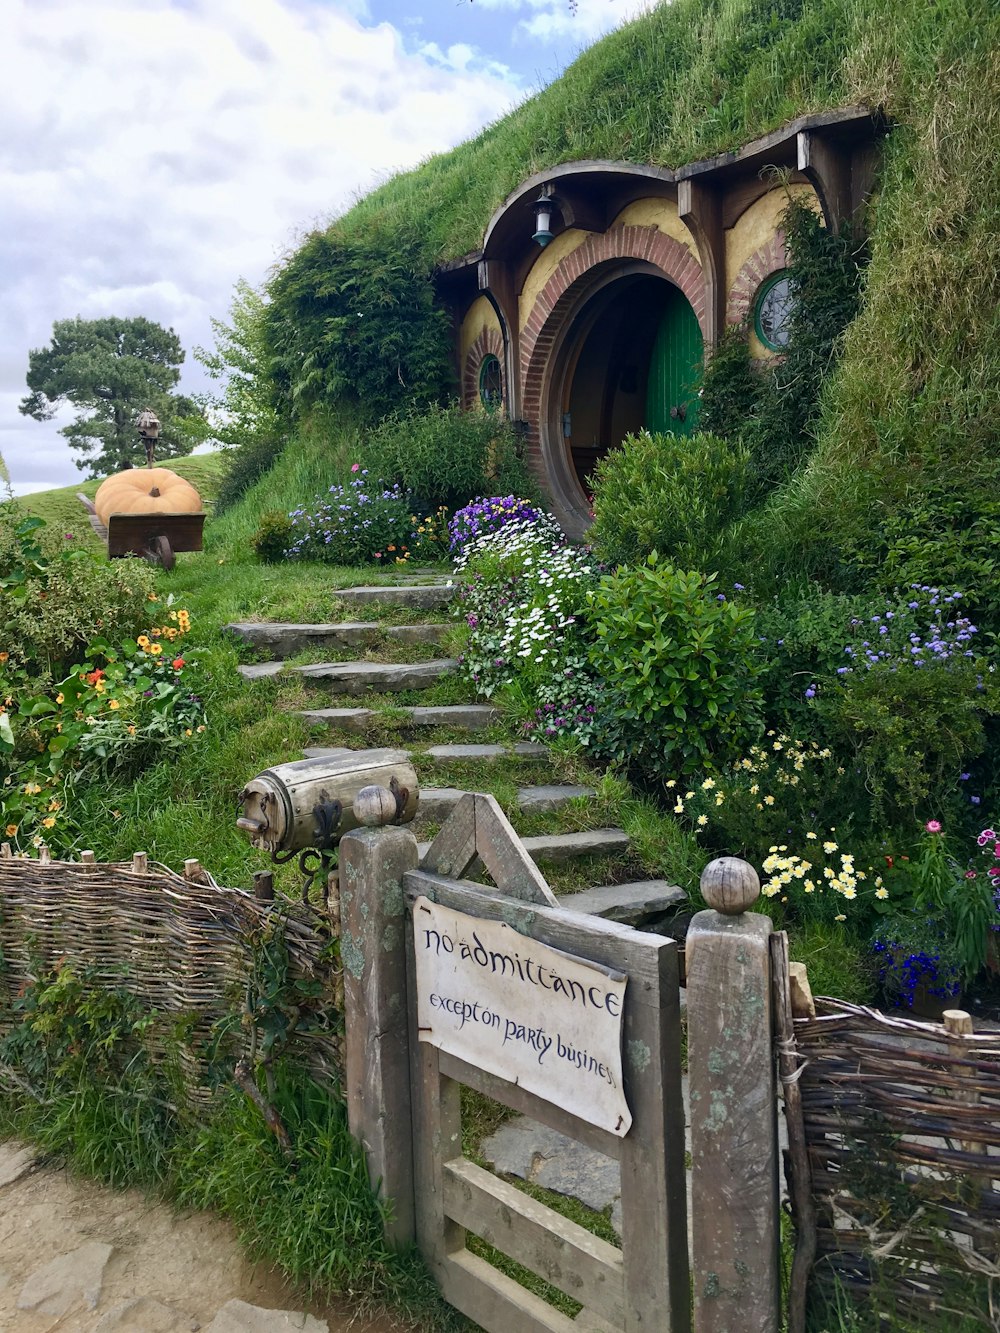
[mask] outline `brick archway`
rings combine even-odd
[[[503,341],[501,334],[497,329],[490,327],[483,330],[472,344],[465,359],[462,384],[462,405],[467,410],[474,408],[479,402],[479,377],[484,358],[491,354],[496,357],[500,365],[503,402],[505,410],[508,403]]]
[[[736,325],[748,320],[758,291],[762,283],[774,273],[786,268],[788,263],[784,231],[779,230],[767,243],[753,254],[742,266],[728,295],[726,314],[727,325]]]
[[[568,531],[575,536],[585,526],[587,508],[584,495],[570,479],[559,476],[558,444],[550,442],[545,400],[552,356],[573,318],[592,293],[615,278],[617,271],[644,271],[666,279],[681,290],[694,311],[707,346],[708,341],[706,285],[702,267],[685,245],[653,227],[626,226],[591,236],[561,261],[536,299],[520,337],[520,369],[522,389],[522,414],[527,424],[527,457],[550,493],[556,510]]]

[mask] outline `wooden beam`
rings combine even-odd
[[[441,1271],[442,1293],[447,1301],[476,1322],[487,1333],[579,1333],[578,1324],[479,1257],[464,1251],[448,1258]]]
[[[620,1327],[623,1322],[624,1276],[621,1250],[465,1158],[444,1165],[444,1197],[446,1214],[489,1244],[532,1271],[564,1293]]]
[[[713,348],[717,343],[725,322],[726,292],[725,243],[720,196],[717,190],[704,181],[684,179],[678,183],[678,212],[680,218],[694,235],[699,251],[705,283],[706,308],[705,313],[705,336],[706,350]]]
[[[827,227],[834,232],[838,231],[843,223],[850,220],[852,212],[851,177],[851,149],[831,143],[818,132],[802,130],[797,137],[797,166],[815,188],[822,206]]]

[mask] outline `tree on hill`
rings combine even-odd
[[[20,404],[20,413],[41,421],[50,420],[65,402],[80,410],[77,418],[61,430],[71,448],[83,455],[75,464],[95,477],[111,474],[141,459],[135,420],[146,407],[154,411],[162,423],[156,451],[158,461],[188,453],[208,432],[192,399],[174,392],[185,353],[174,331],[142,317],[126,319],[109,317],[94,320],[74,319],[55,321],[50,346],[30,351],[27,384],[30,391]]]

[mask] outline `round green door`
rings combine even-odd
[[[646,427],[650,432],[689,435],[696,431],[699,403],[698,393],[703,372],[703,340],[697,318],[690,304],[680,290],[671,286],[651,354],[646,403]]]

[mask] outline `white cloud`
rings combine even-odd
[[[533,39],[550,42],[558,38],[578,39],[581,47],[625,22],[655,7],[662,0],[578,0],[574,5],[568,0],[475,0],[483,9],[510,10],[522,15],[517,22],[517,30]]]
[[[209,316],[224,316],[237,276],[257,283],[303,229],[332,216],[379,180],[469,136],[507,109],[523,92],[512,72],[465,45],[409,53],[391,25],[365,26],[367,6],[355,0],[45,0],[2,0],[0,10],[0,173],[0,448],[16,482],[69,483],[77,474],[65,444],[51,427],[18,416],[29,347],[47,344],[54,319],[142,314],[176,328],[186,349],[209,340]],[[189,389],[200,381],[188,358],[184,382]]]

